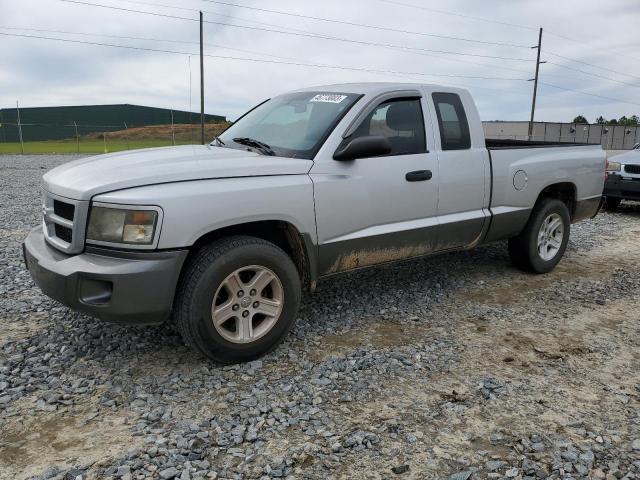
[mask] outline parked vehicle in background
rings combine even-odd
[[[173,317],[186,343],[215,361],[226,362],[249,361],[269,351],[280,343],[295,321],[303,289],[314,291],[318,280],[354,269],[508,239],[510,256],[517,268],[536,273],[550,272],[563,257],[572,223],[596,215],[601,201],[606,157],[600,146],[506,140],[485,140],[477,109],[468,91],[441,86],[390,83],[386,84],[344,84],[299,90],[269,99],[248,112],[209,145],[165,148],[93,157],[66,164],[43,176],[43,225],[31,231],[24,244],[25,259],[32,276],[45,293],[71,307],[107,320],[130,323],[159,323]]]
[[[640,201],[640,143],[633,148],[633,150],[626,153],[615,156],[612,160],[607,162],[607,175],[603,193],[605,200],[604,208],[609,211],[616,211],[622,200],[633,200]]]

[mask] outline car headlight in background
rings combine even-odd
[[[609,161],[607,161],[606,170],[609,172],[620,172],[621,170],[621,163],[617,162]]]
[[[135,245],[152,245],[158,218],[158,212],[154,210],[139,210],[103,207],[94,205],[91,209],[87,234],[87,240],[101,242]]]

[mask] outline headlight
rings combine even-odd
[[[621,171],[621,163],[617,162],[608,161],[607,164],[606,170],[612,172],[617,172]]]
[[[93,241],[125,244],[152,245],[158,216],[157,210],[134,210],[94,206],[91,208],[87,235],[87,239]]]

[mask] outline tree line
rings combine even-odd
[[[637,115],[633,115],[629,117],[623,116],[618,119],[612,119],[606,120],[603,116],[599,116],[596,120],[595,124],[606,125],[611,125],[634,126],[640,126],[640,119]],[[586,124],[590,123],[584,115],[579,115],[574,118],[572,123],[579,124]]]

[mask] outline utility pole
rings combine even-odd
[[[77,123],[74,119],[74,126],[76,139],[77,145],[77,153],[80,153],[80,141],[78,131]]]
[[[204,124],[205,120],[204,105],[204,64],[203,41],[203,14],[200,10],[200,72],[201,94],[201,121],[200,119],[201,127],[201,144],[204,145],[205,143],[205,135]]]
[[[175,146],[175,138],[174,121],[174,117],[173,110],[171,110],[171,125],[172,141],[172,145]]]
[[[22,129],[20,115],[19,107],[19,103],[20,102],[16,101],[17,119],[18,128],[20,144],[21,144],[21,153],[24,154],[24,147]]]
[[[535,78],[528,81],[534,81],[534,85],[532,102],[531,115],[528,130],[528,139],[532,141],[536,101],[538,81],[539,77],[539,68],[541,63],[547,63],[540,61],[541,51],[541,47],[543,28],[539,28],[539,38],[537,47],[531,47],[533,48],[537,48],[537,56],[535,74]]]
[[[126,134],[127,148],[127,150],[130,150],[130,139],[128,135],[129,134]],[[128,127],[126,122],[123,122],[125,131],[128,130]]]

